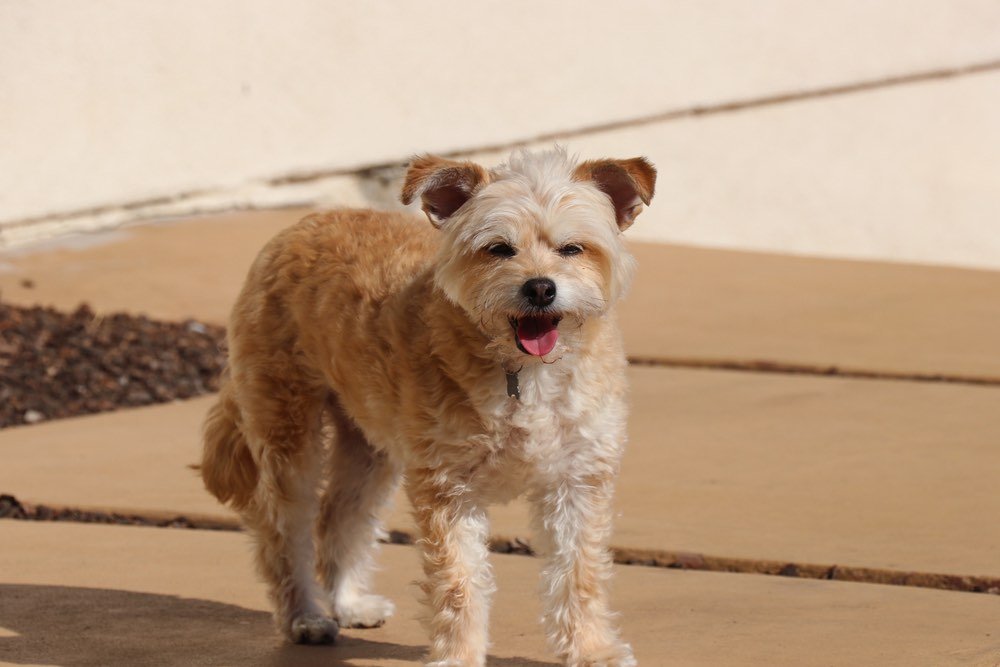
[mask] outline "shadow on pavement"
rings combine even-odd
[[[270,667],[348,666],[355,659],[392,659],[419,663],[425,654],[425,646],[411,646],[342,635],[335,646],[313,647],[283,645],[274,631],[269,613],[211,601],[156,594],[60,586],[0,584],[0,627],[17,636],[0,636],[0,661],[16,664],[83,666],[132,665],[263,665]],[[527,659],[491,657],[488,664],[494,667],[545,667],[555,664]]]

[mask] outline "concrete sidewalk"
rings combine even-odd
[[[995,407],[999,399],[1000,279],[996,273],[905,265],[804,259],[761,254],[634,244],[641,266],[636,286],[621,311],[628,352],[654,364],[632,366],[630,441],[619,485],[614,546],[648,561],[680,554],[690,566],[785,565],[789,572],[861,572],[868,582],[895,578],[934,587],[991,588],[1000,580],[994,472],[1000,465]],[[279,647],[270,633],[262,600],[239,533],[0,522],[0,582],[0,625],[16,636],[0,637],[0,660],[27,663],[105,664],[109,654],[131,664],[207,664],[253,661],[284,665],[349,660],[351,664],[414,664],[425,646],[407,583],[418,576],[412,547],[386,548],[384,580],[401,606],[400,619],[373,633],[357,633],[337,652]],[[996,596],[916,588],[620,566],[615,589],[627,632],[644,664],[898,664],[902,665],[997,664],[1000,654],[992,629],[1000,602]],[[0,285],[5,301],[71,307],[88,300],[99,314],[120,310],[222,323],[253,255],[273,233],[301,216],[302,210],[221,216],[131,228],[75,246],[55,245],[6,257]],[[189,465],[198,461],[200,423],[211,397],[0,431],[0,491],[32,503],[233,523],[233,516],[205,493]],[[502,587],[494,620],[497,665],[549,664],[534,613],[523,613],[539,567],[534,559],[496,556]],[[516,503],[491,512],[495,536],[526,539],[525,506]],[[728,361],[752,369],[762,361],[803,374],[722,370]],[[390,528],[413,531],[404,502],[386,517]],[[897,378],[822,377],[827,366]],[[79,647],[52,640],[58,622],[85,641]],[[77,611],[97,608],[101,624]],[[703,369],[676,368],[693,360],[707,363]]]
[[[917,373],[1000,378],[1000,272],[873,262],[829,260],[632,242],[639,265],[637,282],[619,309],[629,354],[646,357],[750,361],[760,360],[825,367],[834,366],[904,374]],[[100,313],[122,310],[168,319],[195,318],[224,325],[253,257],[272,236],[308,213],[303,208],[282,211],[244,212],[144,225],[8,253],[0,266],[0,292],[7,303],[47,304],[70,310],[86,300]]]
[[[262,586],[253,578],[247,539],[243,534],[131,527],[29,523],[0,520],[0,542],[17,547],[0,550],[0,664],[145,665],[306,665],[399,666],[417,664],[425,652],[426,636],[419,622],[414,581],[420,577],[416,551],[410,547],[386,546],[381,555],[377,588],[397,602],[397,614],[381,629],[344,631],[340,644],[332,647],[281,646],[272,629]],[[706,665],[897,666],[995,665],[1000,656],[995,619],[1000,612],[1000,598],[922,589],[616,566],[613,593],[615,607],[622,612],[623,631],[642,665]],[[540,611],[535,596],[540,562],[533,558],[494,555],[498,584],[491,624],[493,644],[489,664],[495,667],[537,667],[554,664],[537,621]]]
[[[402,162],[413,152],[442,152],[496,165],[518,146],[544,150],[557,141],[582,157],[646,155],[660,168],[655,202],[627,234],[640,264],[637,283],[620,310],[632,385],[630,439],[618,487],[614,546],[619,560],[689,568],[615,566],[612,595],[642,665],[1000,666],[1000,596],[961,591],[1000,593],[1000,494],[996,493],[1000,456],[1000,198],[1000,5],[989,0],[709,3],[552,4],[513,0],[487,7],[453,0],[428,6],[232,0],[184,7],[110,0],[101,6],[30,1],[0,5],[0,172],[7,186],[0,207],[0,300],[70,309],[88,301],[99,316],[116,311],[223,324],[252,259],[269,238],[317,205],[397,207]],[[254,577],[247,535],[236,532],[0,520],[0,665],[411,665],[421,663],[428,639],[417,621],[417,549],[386,545],[377,586],[398,604],[397,616],[376,631],[345,631],[338,647],[283,646],[272,629],[262,586]],[[0,430],[0,492],[31,503],[234,527],[236,518],[206,493],[191,465],[200,458],[199,426],[212,397]],[[538,622],[538,558],[493,554],[500,587],[492,616],[493,667],[553,665]],[[493,509],[492,533],[499,540],[530,540],[524,502]],[[391,529],[414,533],[406,502],[400,497],[384,518]],[[69,231],[117,230],[30,245]],[[906,261],[914,264],[809,258],[792,254]],[[244,207],[275,210],[204,215]]]
[[[1000,511],[994,472],[1000,466],[994,405],[1000,400],[1000,388],[765,375],[732,372],[633,368],[630,440],[618,488],[614,546],[650,558],[662,552],[686,552],[710,557],[919,574],[938,585],[953,577],[981,577],[1000,583],[995,544],[1000,544],[1000,528],[993,519]],[[191,466],[200,459],[200,425],[212,398],[0,430],[0,490],[27,502],[161,518],[183,516],[191,520],[233,522],[234,516],[206,493]],[[492,508],[492,534],[498,538],[530,540],[528,510],[522,502]],[[388,528],[416,534],[405,497],[401,492],[386,519]]]

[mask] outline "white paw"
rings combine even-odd
[[[438,660],[425,663],[424,667],[469,667],[471,664],[465,661],[448,659],[446,660]],[[475,664],[481,664],[480,662]]]
[[[358,628],[372,628],[381,626],[394,613],[395,607],[390,599],[378,595],[358,595],[334,605],[334,614],[341,627]]]
[[[637,663],[629,644],[618,644],[596,656],[583,658],[579,660],[569,660],[565,663],[570,667],[637,667]]]
[[[630,645],[626,644],[622,644],[619,648],[619,656],[608,662],[608,667],[637,667],[638,664],[635,658]]]
[[[337,621],[324,615],[316,614],[304,614],[293,619],[289,629],[289,641],[298,644],[330,644],[334,642],[337,636],[339,629]]]

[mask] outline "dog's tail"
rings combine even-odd
[[[229,504],[237,509],[245,507],[250,503],[258,482],[258,468],[239,425],[239,409],[230,393],[227,370],[222,378],[223,384],[218,400],[209,411],[203,427],[204,448],[200,471],[205,486],[220,502]]]

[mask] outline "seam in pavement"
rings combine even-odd
[[[669,357],[630,356],[628,360],[631,365],[670,368],[737,371],[759,373],[805,375],[858,379],[974,385],[979,386],[1000,386],[1000,377],[981,376],[947,373],[926,373],[878,370],[814,364],[805,364],[768,360],[757,360]]]
[[[439,152],[442,156],[455,158],[469,156],[477,153],[507,151],[535,143],[554,142],[605,132],[690,118],[738,112],[776,105],[859,93],[881,89],[1000,71],[1000,58],[958,66],[927,70],[811,89],[779,93],[724,102],[668,110],[630,118],[583,126],[568,130],[546,132],[511,141]],[[121,211],[136,210],[151,206],[181,203],[185,200],[226,193],[229,189],[207,188],[185,191],[177,194],[16,219],[0,223],[0,229],[7,229],[45,222],[54,222]],[[278,187],[342,176],[356,176],[362,178],[378,178],[384,171],[398,169],[406,163],[393,161],[344,168],[295,172],[262,180],[263,185]]]
[[[759,559],[722,557],[682,551],[622,548],[611,546],[614,563],[622,565],[744,574],[751,574],[937,589],[955,592],[980,593],[1000,595],[1000,577],[969,576],[894,570],[880,568],[828,565]],[[177,528],[242,532],[238,519],[204,515],[181,514],[165,511],[122,512],[103,508],[87,509],[23,504],[11,495],[0,495],[0,518],[15,520],[137,525],[149,527]],[[529,542],[517,537],[491,536],[489,540],[490,552],[529,556],[536,555]],[[417,540],[409,531],[390,529],[380,541],[400,545],[413,545]]]

